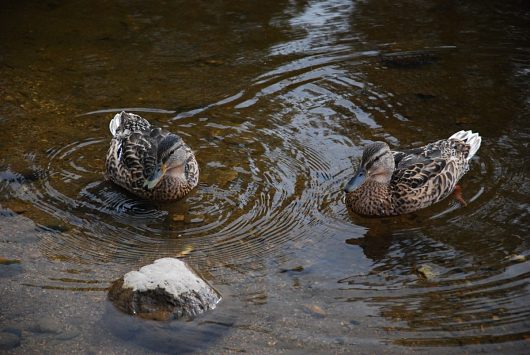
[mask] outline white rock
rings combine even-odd
[[[147,265],[136,271],[132,271],[124,275],[123,279],[117,280],[109,290],[109,297],[117,307],[128,313],[135,314],[148,318],[159,319],[192,318],[208,310],[214,309],[222,297],[207,283],[203,280],[183,261],[173,258],[163,258],[157,260],[152,264]]]

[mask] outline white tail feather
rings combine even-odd
[[[116,136],[116,132],[121,123],[121,113],[119,113],[115,115],[114,118],[110,121],[109,126],[110,131],[114,137]]]
[[[474,156],[480,147],[481,143],[481,138],[479,134],[478,133],[474,133],[470,130],[468,131],[464,131],[462,130],[452,135],[449,139],[458,139],[463,141],[469,145],[470,145],[470,150],[468,155],[467,158],[468,161]]]

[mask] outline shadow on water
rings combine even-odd
[[[121,313],[110,302],[106,302],[105,312],[98,325],[118,338],[138,345],[150,351],[172,354],[193,353],[206,350],[214,344],[233,327],[237,317],[233,302],[225,297],[224,301],[226,305],[222,309],[218,309],[189,321],[154,321],[137,318]]]
[[[349,351],[354,346],[363,351],[450,351],[456,345],[464,351],[522,351],[529,337],[528,163],[523,159],[528,153],[529,10],[525,2],[498,3],[357,1],[332,0],[264,3],[235,2],[148,4],[127,1],[83,3],[43,2],[10,3],[0,15],[0,98],[0,196],[1,256],[22,261],[0,271],[6,295],[0,309],[2,326],[29,329],[19,351],[41,350],[43,335],[32,332],[34,321],[52,315],[82,336],[53,335],[45,350],[158,352],[191,351]],[[385,139],[393,148],[419,146],[462,129],[471,129],[482,134],[484,143],[461,182],[466,208],[449,198],[432,207],[413,214],[391,218],[370,219],[349,215],[343,203],[342,187],[352,174],[366,143]],[[178,133],[196,153],[201,172],[200,185],[180,202],[164,203],[141,200],[104,180],[104,161],[110,138],[107,126],[114,113],[125,109],[141,114],[153,123]],[[232,301],[223,301],[215,311],[191,323],[150,323],[119,314],[106,303],[106,287],[123,273],[164,256],[183,257],[217,286],[231,294]]]

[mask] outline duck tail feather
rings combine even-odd
[[[475,133],[470,130],[466,131],[462,130],[452,135],[449,139],[457,139],[463,141],[470,146],[470,150],[467,158],[468,162],[476,153],[480,147],[481,143],[481,136],[477,133]]]
[[[122,114],[125,112],[121,111],[123,112],[116,114],[109,124],[109,129],[114,138],[115,137],[117,133],[117,131],[119,127],[122,123]]]

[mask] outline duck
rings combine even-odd
[[[110,122],[109,127],[112,137],[106,158],[105,169],[105,175],[109,180],[141,198],[151,200],[175,200],[184,197],[199,183],[199,167],[193,152],[180,136],[162,128],[153,126],[145,119],[135,114],[122,111],[114,116]]]
[[[392,151],[387,143],[380,141],[374,142],[365,147],[362,156],[360,165],[355,175],[344,187],[346,208],[350,211],[361,216],[377,217],[394,216],[413,212],[427,207],[445,198],[453,192],[458,192],[458,182],[469,169],[469,163],[480,147],[482,139],[478,133],[463,130],[453,134],[447,139],[442,139],[417,148],[400,151]]]

